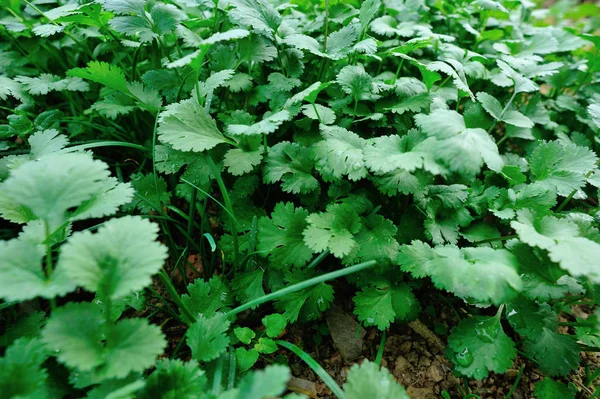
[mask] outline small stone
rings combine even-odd
[[[395,378],[403,385],[408,385],[412,380],[415,374],[414,369],[410,362],[403,356],[399,356],[396,360],[394,369],[392,373]]]
[[[530,379],[534,381],[541,379],[539,375],[535,373],[531,373],[530,375]]]
[[[411,399],[437,399],[437,397],[434,392],[432,388],[428,387],[424,388],[417,388],[411,386],[407,388],[407,393]]]
[[[412,346],[412,342],[410,341],[406,341],[401,344],[399,348],[401,353],[408,354],[411,350]]]
[[[311,397],[317,397],[317,388],[315,383],[302,378],[292,377],[288,383],[287,386],[289,390]]]
[[[445,374],[441,366],[436,362],[434,362],[428,369],[426,374],[429,379],[435,382],[443,381]]]
[[[366,330],[360,326],[358,338],[356,335],[356,331],[359,326],[357,322],[334,304],[326,314],[326,321],[332,337],[335,346],[338,350],[345,361],[350,362],[361,356],[362,352],[363,340],[366,334]]]
[[[409,361],[411,363],[414,365],[418,364],[419,356],[415,351],[408,353],[406,357]]]
[[[432,361],[431,358],[425,356],[421,356],[418,362],[418,366],[422,368],[425,368],[431,365]]]
[[[518,375],[519,371],[515,369],[509,369],[505,372],[505,376],[509,378],[514,378]]]

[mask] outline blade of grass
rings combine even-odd
[[[286,341],[278,340],[277,339],[276,344],[282,346],[291,351],[298,356],[321,378],[333,393],[338,399],[346,399],[343,391],[340,387],[335,381],[323,368],[317,361],[299,347],[293,344]]]
[[[243,311],[254,307],[269,301],[277,299],[291,293],[304,289],[313,285],[357,272],[370,267],[378,263],[374,260],[370,260],[356,265],[331,272],[294,284],[279,290],[255,299],[237,307],[227,312],[227,317],[235,315]]]

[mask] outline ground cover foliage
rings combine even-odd
[[[0,215],[4,219],[0,239],[0,304],[1,326],[0,391],[6,398],[260,398],[284,395],[291,372],[279,354],[300,349],[278,339],[290,323],[316,324],[337,296],[330,281],[336,277],[353,287],[354,314],[361,325],[381,330],[418,319],[422,306],[419,292],[437,290],[446,297],[461,299],[469,310],[444,339],[456,375],[478,380],[510,369],[518,356],[533,363],[546,375],[531,395],[540,398],[575,398],[575,390],[560,380],[579,367],[581,351],[600,350],[600,322],[596,316],[570,323],[569,334],[558,327],[573,303],[584,303],[592,313],[600,298],[600,235],[598,227],[600,100],[600,11],[594,4],[562,1],[545,10],[532,1],[389,0],[343,1],[207,0],[148,1],[144,0],[51,1],[3,0],[0,12]],[[334,395],[347,398],[404,398],[408,394],[379,363],[380,357],[352,367],[342,388],[322,374]],[[165,325],[177,325],[186,333],[173,340]],[[598,373],[587,369],[590,390]]]

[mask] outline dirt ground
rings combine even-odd
[[[505,398],[515,382],[520,369],[524,364],[524,370],[516,388],[511,395],[511,399],[524,399],[533,398],[533,387],[543,376],[533,363],[519,355],[511,368],[504,375],[493,374],[481,381],[461,379],[453,375],[451,363],[444,358],[443,351],[446,342],[445,325],[449,331],[457,322],[450,308],[438,298],[434,318],[426,308],[417,322],[409,325],[393,324],[389,330],[383,353],[382,363],[405,388],[412,399],[428,399],[441,398],[444,390],[453,398],[462,398],[466,383],[470,393],[478,395],[482,399],[494,399]],[[344,360],[330,335],[322,336],[322,343],[315,342],[315,330],[300,326],[292,326],[284,338],[302,347],[316,359],[334,378],[341,387],[352,364],[366,359],[375,360],[380,343],[380,333],[374,328],[367,329],[362,344],[362,352],[357,359],[351,362]],[[320,399],[334,398],[329,390],[312,371],[300,359],[290,356],[290,365],[295,378],[289,386],[293,390]],[[583,367],[588,364],[593,371],[600,363],[600,353],[581,353],[582,359],[581,368],[560,381],[567,383],[572,382],[580,391],[578,398],[588,398],[592,392],[581,383],[585,375]],[[586,317],[585,308],[573,308],[578,317]],[[436,329],[442,333],[433,333]],[[438,323],[436,328],[434,321]]]

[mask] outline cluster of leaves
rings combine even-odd
[[[450,331],[446,353],[459,375],[479,379],[510,369],[519,350],[549,377],[564,377],[579,366],[579,352],[600,347],[600,322],[596,316],[574,322],[573,334],[559,333],[559,315],[569,313],[569,304],[581,300],[592,308],[600,302],[600,208],[598,204],[600,122],[600,7],[587,3],[576,6],[565,0],[544,11],[531,1],[258,0],[147,0],[43,1],[10,0],[0,3],[0,116],[0,216],[9,223],[0,242],[0,310],[7,327],[0,339],[6,353],[0,361],[0,389],[11,397],[53,397],[67,394],[117,398],[256,398],[283,395],[290,371],[278,364],[253,372],[261,354],[270,363],[279,363],[277,340],[289,323],[317,321],[334,301],[335,292],[327,277],[358,263],[374,267],[345,278],[354,289],[354,314],[363,325],[382,329],[419,319],[421,295],[436,289],[471,312]],[[367,362],[352,368],[342,394],[347,398],[407,396],[386,370]],[[163,315],[187,331],[168,359],[156,361],[168,345],[163,332],[152,320]],[[539,398],[573,397],[573,390],[547,377],[533,392]],[[239,324],[235,315],[252,307],[261,323]],[[151,281],[157,274],[169,296],[165,298]],[[258,304],[274,299],[267,314],[259,313]],[[230,380],[221,381],[226,362]],[[187,260],[199,255],[201,267]]]

